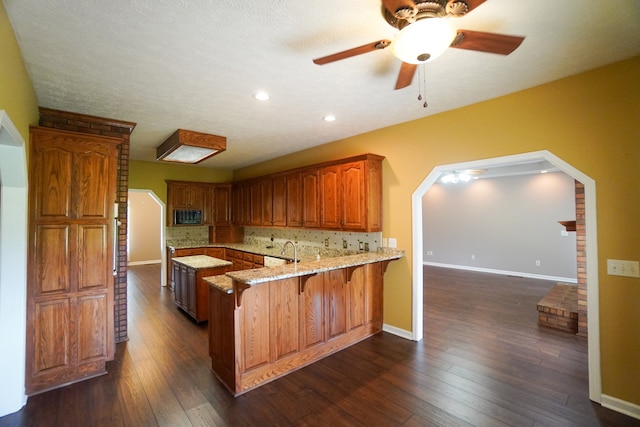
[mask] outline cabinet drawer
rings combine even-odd
[[[204,255],[204,248],[186,248],[182,249],[176,249],[175,252],[174,257],[191,256],[200,255]]]

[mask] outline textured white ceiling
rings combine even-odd
[[[458,28],[527,36],[522,45],[511,55],[504,56],[450,48],[443,56],[425,65],[423,74],[417,73],[410,88],[393,91],[400,64],[389,48],[318,67],[312,59],[384,38],[392,39],[396,31],[380,15],[381,2],[376,0],[325,0],[317,2],[285,0],[258,0],[241,2],[226,0],[3,0],[15,32],[40,106],[134,122],[138,124],[130,139],[132,159],[155,161],[155,148],[178,128],[227,136],[228,150],[200,165],[234,169],[321,144],[483,101],[639,55],[640,51],[640,1],[636,0],[488,0],[465,17],[454,20]],[[263,104],[253,99],[252,94],[260,88],[271,93],[271,100]],[[426,81],[427,110],[418,101],[419,81]],[[326,123],[321,118],[330,112],[338,117],[334,123]]]

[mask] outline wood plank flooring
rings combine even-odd
[[[586,339],[538,326],[536,304],[553,286],[553,282],[429,267],[425,267],[425,339],[418,344],[384,332],[347,349],[235,399],[217,381],[209,370],[206,325],[196,325],[174,305],[171,291],[159,287],[160,265],[130,267],[129,273],[129,341],[118,345],[116,359],[108,364],[110,374],[32,397],[20,412],[0,418],[1,426],[346,426],[640,426],[640,421],[603,408],[588,399]]]

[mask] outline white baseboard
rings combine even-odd
[[[405,339],[409,340],[413,340],[413,335],[411,331],[409,331],[392,326],[385,323],[384,325],[383,323],[383,331],[387,332]]]
[[[543,275],[528,273],[494,269],[449,264],[429,262],[423,262],[423,265],[455,269],[489,273],[522,277],[545,280],[555,281],[569,283],[577,283],[577,279],[564,277]]]
[[[159,264],[163,261],[159,260],[148,260],[144,261],[138,261],[128,262],[128,265],[131,266],[141,265],[154,264]]]
[[[617,398],[602,394],[601,397],[601,405],[604,407],[640,420],[640,406]]]

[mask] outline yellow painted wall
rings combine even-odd
[[[602,377],[603,393],[636,404],[640,402],[640,279],[607,276],[606,259],[640,260],[640,150],[640,56],[616,64],[482,103],[323,145],[267,162],[235,171],[234,178],[239,179],[367,152],[383,155],[386,159],[383,165],[384,183],[384,237],[397,237],[399,247],[407,250],[407,258],[391,263],[385,278],[385,323],[407,330],[411,329],[412,268],[411,195],[435,166],[542,150],[548,150],[596,181]]]
[[[166,185],[165,180],[176,180],[210,182],[230,182],[233,177],[232,171],[226,170],[216,170],[208,168],[162,162],[154,162],[130,160],[129,171],[129,179],[128,188],[133,189],[143,189],[152,190],[156,196],[166,203]]]
[[[26,70],[14,33],[2,2],[0,0],[0,110],[5,110],[11,120],[21,134],[25,141],[29,141],[29,125],[37,124],[39,116],[36,96]]]
[[[338,141],[234,172],[234,178],[239,179],[313,163],[369,152],[384,155],[384,235],[398,237],[398,246],[407,250],[407,258],[391,263],[386,275],[385,306],[385,322],[403,329],[411,330],[411,195],[434,166],[546,149],[596,180],[600,295],[601,352],[603,393],[640,406],[640,279],[606,276],[606,258],[640,260],[640,192],[637,187],[640,180],[640,119],[640,56],[632,59],[525,91],[445,113]],[[37,101],[4,9],[0,2],[0,109],[5,109],[23,136],[28,141],[28,125],[38,123]],[[132,161],[130,167],[130,188],[153,190],[157,196],[166,201],[165,179],[223,182],[231,180],[231,172],[149,162]]]

